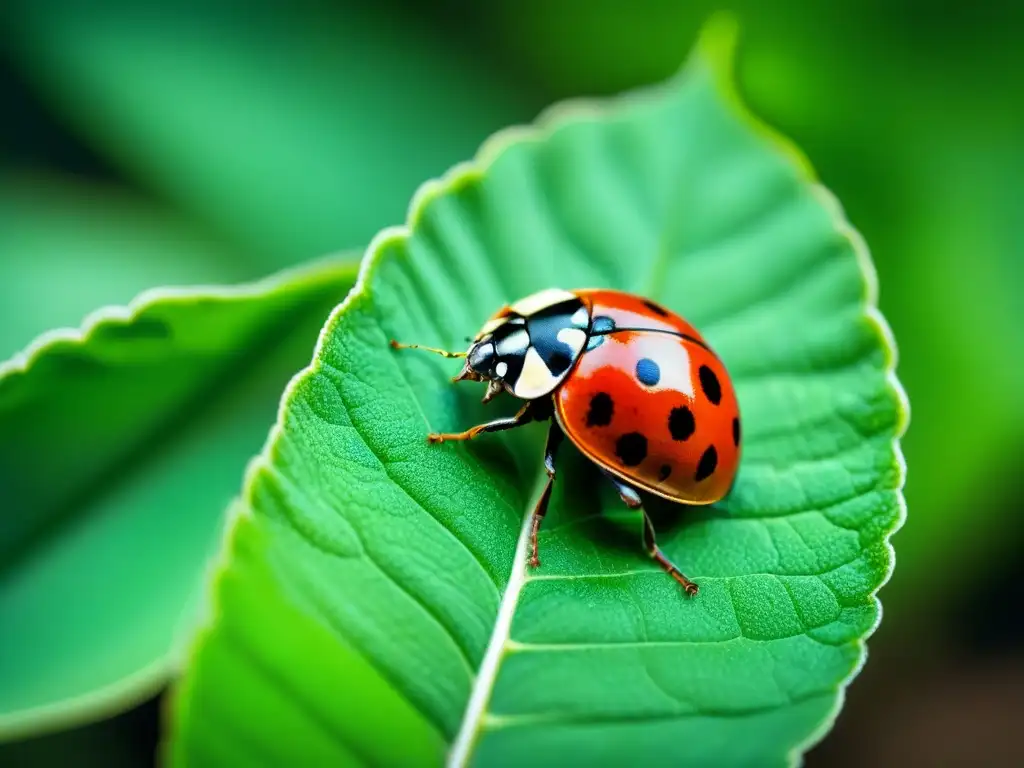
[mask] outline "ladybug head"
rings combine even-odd
[[[453,380],[488,381],[488,387],[483,399],[485,403],[504,389],[514,394],[514,381],[510,383],[508,379],[511,370],[510,363],[525,353],[510,349],[507,344],[503,346],[504,355],[499,355],[495,342],[494,335],[489,333],[473,342],[466,354],[466,361],[461,372]],[[527,336],[526,345],[529,341]]]
[[[551,394],[567,375],[586,344],[590,318],[589,313],[580,299],[567,292],[549,290],[528,297],[503,308],[485,323],[466,353],[466,363],[455,380],[488,381],[488,388],[483,400],[488,401],[503,390],[521,399],[532,400]]]

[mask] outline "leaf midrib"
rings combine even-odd
[[[611,574],[588,574],[531,576],[526,573],[525,560],[532,502],[527,508],[517,545],[509,581],[500,606],[498,616],[470,697],[461,726],[449,757],[448,765],[457,768],[467,765],[478,739],[495,719],[487,710],[505,653],[520,647],[553,652],[571,650],[573,645],[554,644],[543,647],[528,643],[518,643],[511,639],[511,622],[524,587],[533,580],[570,580],[583,578],[636,576],[662,573],[654,569],[644,569]],[[730,717],[745,716],[833,694],[836,689],[830,688],[810,694],[800,700],[747,712],[700,712],[691,716]],[[794,576],[819,577],[850,564],[846,562],[827,570],[810,573],[748,573],[725,577],[703,576],[704,580],[757,576],[785,577]],[[683,641],[624,644],[593,644],[593,650],[624,647],[687,646],[701,643]],[[806,508],[766,517],[787,518],[793,515],[810,513],[825,514],[823,509]],[[886,489],[884,484],[861,489],[857,488],[851,498]],[[534,717],[523,715],[515,719],[527,718],[529,722],[546,723],[555,721],[541,716]],[[605,722],[599,719],[590,718],[582,720],[568,720],[564,722]],[[806,630],[788,637],[804,636],[815,640]],[[546,474],[538,469],[538,478],[546,481]],[[690,716],[682,713],[663,717],[672,718]],[[817,459],[809,459],[806,463],[817,463]],[[859,552],[851,563],[863,556]]]
[[[535,492],[524,514],[509,578],[499,606],[494,628],[485,650],[483,660],[472,686],[470,697],[447,763],[452,768],[462,768],[467,765],[474,748],[490,717],[487,710],[500,671],[503,658],[511,643],[511,625],[522,591],[531,578],[526,572],[526,545],[528,541],[532,509],[547,478],[542,466],[538,466]],[[654,254],[648,259],[647,280],[641,279],[637,283],[646,286],[647,295],[657,299],[662,279],[673,256],[679,256],[671,246],[672,228],[662,222],[663,235]],[[757,211],[750,219],[757,224],[764,215],[777,215],[778,207],[773,205],[770,209]],[[418,399],[414,397],[418,409],[429,428],[429,421]],[[773,291],[769,296],[772,301],[780,291]],[[403,371],[402,376],[407,388],[409,384]]]
[[[472,689],[460,727],[450,753],[447,765],[457,768],[467,765],[480,734],[508,642],[510,638],[511,625],[521,594],[527,582],[526,565],[526,551],[530,531],[531,515],[528,511],[524,516],[513,557],[513,563],[508,582],[500,604],[494,627]]]
[[[489,719],[488,708],[505,653],[511,648],[511,625],[523,590],[530,580],[526,566],[526,552],[530,532],[532,511],[547,479],[547,473],[539,463],[536,472],[535,489],[526,508],[515,548],[510,574],[501,601],[493,630],[471,691],[459,730],[448,757],[447,765],[451,768],[465,768],[480,737]],[[652,282],[667,266],[670,255],[662,242],[658,250],[649,261],[648,271]],[[414,398],[426,422],[427,418],[418,399]]]

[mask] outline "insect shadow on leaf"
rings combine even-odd
[[[637,549],[637,541],[642,538],[643,525],[640,517],[633,511],[624,506],[616,490],[603,475],[599,468],[581,454],[574,446],[567,445],[559,457],[559,482],[555,483],[549,518],[540,535],[541,540],[552,534],[562,525],[579,525],[585,522],[585,534],[599,550],[613,550],[629,555],[644,556],[643,549]]]

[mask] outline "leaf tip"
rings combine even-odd
[[[710,15],[698,33],[698,39],[695,47],[698,55],[706,59],[714,66],[715,72],[724,77],[731,77],[734,67],[735,52],[740,32],[740,26],[738,18],[734,12],[721,10]]]
[[[905,474],[905,462],[899,442],[909,426],[910,414],[909,398],[897,376],[898,346],[890,325],[878,307],[879,284],[877,274],[867,241],[848,219],[842,205],[833,192],[821,184],[811,162],[797,144],[763,120],[748,107],[737,88],[736,63],[740,26],[738,15],[729,11],[720,11],[711,15],[701,29],[695,49],[696,58],[709,67],[718,91],[726,103],[742,121],[793,165],[806,182],[812,185],[812,190],[819,203],[828,213],[835,227],[849,243],[856,256],[864,284],[863,306],[866,319],[874,327],[885,355],[885,371],[889,390],[897,401],[898,419],[894,429],[893,451],[899,470],[900,481],[896,491],[901,491]],[[902,514],[894,531],[899,529],[903,519]]]
[[[812,164],[796,143],[764,121],[750,109],[740,94],[736,69],[737,51],[741,25],[736,14],[729,11],[718,11],[710,16],[700,30],[695,48],[695,58],[709,67],[717,90],[729,108],[753,131],[767,141],[793,164],[807,181],[817,181],[817,176]]]

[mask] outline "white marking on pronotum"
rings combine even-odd
[[[506,375],[508,370],[508,366],[506,362],[502,361],[497,363],[495,367],[495,372],[497,376],[502,378]]]
[[[524,354],[529,346],[530,338],[525,328],[513,332],[496,343],[496,351],[499,356],[506,357],[510,357]]]
[[[547,394],[553,390],[559,380],[555,378],[534,347],[530,346],[525,355],[523,367],[514,386],[514,394],[523,399],[533,399]]]
[[[522,298],[512,304],[512,310],[521,315],[527,316],[564,301],[575,299],[575,295],[565,290],[554,288],[549,288]]]
[[[498,328],[505,324],[510,319],[506,316],[489,319],[483,326],[477,335],[477,339],[479,339],[486,335],[494,332]]]
[[[508,582],[500,604],[493,631],[488,643],[464,716],[447,762],[448,768],[461,768],[467,765],[495,685],[503,654],[510,639],[511,625],[519,597],[527,581],[526,562],[526,553],[530,530],[532,514],[525,514],[513,557],[513,562]]]
[[[575,326],[581,328],[586,328],[589,323],[589,313],[585,307],[581,307],[570,317],[570,322]]]
[[[577,355],[581,352],[587,340],[587,336],[583,331],[576,328],[563,328],[558,331],[557,339],[571,348],[574,354]]]

